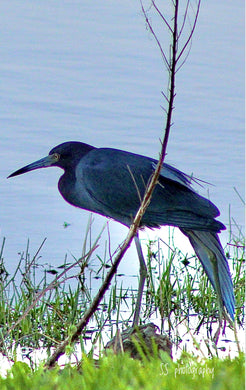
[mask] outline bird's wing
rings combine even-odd
[[[166,179],[171,180],[184,186],[192,190],[193,190],[192,185],[191,187],[192,181],[192,177],[167,164],[163,164],[163,166],[160,173],[161,176]],[[154,161],[152,164],[153,170],[155,170],[157,166],[157,165]]]
[[[113,218],[122,223],[129,225],[133,219],[140,205],[149,180],[154,170],[156,161],[147,157],[137,155],[130,153],[112,149],[95,149],[88,153],[81,161],[76,170],[76,176],[87,196],[87,203],[90,203],[90,207],[79,206]],[[210,229],[217,231],[224,227],[221,225],[215,225],[213,218],[219,214],[218,210],[211,202],[197,194],[191,187],[191,178],[175,168],[165,164],[162,169],[158,184],[155,189],[149,206],[142,220],[142,225],[153,227],[167,224],[184,228]],[[84,195],[82,189],[80,194]]]
[[[167,164],[163,164],[160,174],[159,181],[160,185],[162,185],[164,190],[167,194],[166,199],[167,197],[168,210],[173,211],[180,212],[181,219],[184,212],[192,212],[192,213],[202,217],[215,218],[220,215],[218,208],[209,200],[201,196],[196,192],[192,186],[193,182],[200,185],[201,180],[194,177],[195,176],[188,175],[173,167]],[[157,168],[155,161],[152,165],[153,169]],[[224,228],[221,223],[219,230]],[[171,200],[168,205],[168,198],[171,198]],[[177,220],[179,217],[177,213],[176,218]],[[163,197],[163,191],[161,195]]]

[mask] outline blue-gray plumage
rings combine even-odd
[[[39,168],[54,166],[62,168],[64,173],[59,180],[58,187],[61,194],[66,201],[75,206],[112,218],[129,227],[139,207],[147,185],[157,163],[154,159],[120,150],[107,148],[98,148],[79,142],[66,142],[52,149],[48,156],[22,168],[13,173],[9,177],[15,176]],[[226,228],[223,224],[215,219],[220,214],[215,205],[195,192],[191,185],[193,179],[170,165],[163,164],[158,183],[155,189],[150,203],[141,221],[141,225],[152,228],[164,225],[177,226],[188,238],[203,266],[206,273],[218,296],[221,306],[226,308],[230,316],[234,321],[234,299],[233,286],[227,261],[217,233]]]

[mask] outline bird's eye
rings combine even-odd
[[[60,157],[61,156],[57,153],[54,153],[53,156],[54,160],[59,161]]]

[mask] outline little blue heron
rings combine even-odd
[[[62,168],[64,172],[59,180],[58,187],[61,194],[66,201],[72,205],[109,217],[129,227],[139,207],[148,183],[157,163],[154,159],[140,155],[120,150],[108,148],[97,148],[81,142],[65,142],[53,148],[47,156],[12,173],[9,177],[16,176],[36,169],[53,166]],[[216,206],[211,202],[197,193],[191,186],[193,178],[175,168],[164,163],[150,203],[140,223],[140,227],[158,228],[163,225],[177,226],[189,240],[218,296],[220,311],[225,307],[232,320],[234,320],[234,299],[233,286],[228,264],[217,233],[226,228],[223,224],[215,219],[220,213]],[[137,325],[140,310],[142,294],[146,275],[146,268],[138,235],[136,235],[135,240],[140,263],[140,277],[137,303],[133,322]]]

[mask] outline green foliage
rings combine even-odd
[[[88,250],[85,239],[84,252],[81,261],[74,258],[74,264],[65,262],[55,269],[51,267],[45,270],[42,279],[37,282],[41,272],[37,272],[37,261],[43,242],[34,256],[30,255],[28,242],[26,252],[22,253],[17,269],[12,277],[6,270],[3,256],[4,240],[0,252],[0,352],[12,361],[16,359],[17,349],[23,354],[23,359],[27,357],[32,368],[36,366],[31,352],[42,349],[49,356],[52,349],[72,333],[79,320],[92,301],[93,296],[90,283],[92,278],[103,280],[111,264],[111,259],[106,249],[104,259],[100,258],[90,250],[95,247],[96,243],[90,245]],[[148,271],[147,282],[142,307],[141,318],[142,324],[161,318],[161,333],[168,333],[173,344],[177,347],[182,340],[183,334],[189,332],[195,345],[195,337],[200,331],[213,344],[213,336],[217,326],[218,310],[216,296],[202,269],[198,260],[193,256],[189,258],[170,242],[170,253],[167,255],[162,252],[161,242],[149,241],[147,245],[147,267]],[[105,342],[114,336],[116,327],[123,331],[131,326],[136,300],[136,291],[130,288],[124,289],[119,280],[121,275],[117,275],[93,318],[93,325],[89,324],[80,338],[80,349],[93,356],[95,344],[100,351],[104,348]],[[232,270],[236,301],[236,315],[237,329],[242,328],[244,321],[245,266],[243,237],[231,239],[226,252]],[[213,351],[207,346],[209,356],[216,355],[218,351],[215,345]],[[70,356],[76,346],[67,346],[66,352]],[[47,275],[54,280],[49,285]],[[72,277],[75,282],[72,289],[70,285]],[[76,273],[72,276],[67,272],[71,270]],[[90,264],[97,261],[95,268]],[[233,334],[228,337],[233,342]],[[185,329],[180,330],[180,326],[184,325]],[[87,257],[84,253],[91,253]],[[220,349],[225,347],[225,342]]]
[[[196,358],[189,355],[183,356],[181,360],[175,364],[164,352],[160,360],[155,357],[141,361],[131,359],[128,355],[124,354],[117,355],[109,354],[96,362],[92,359],[84,356],[80,368],[67,366],[61,371],[58,366],[54,370],[44,371],[42,366],[33,371],[24,363],[16,362],[8,373],[6,378],[0,378],[0,386],[1,390],[93,390],[110,390],[114,389],[123,390],[150,390],[177,389],[186,390],[194,389],[205,390],[209,389],[216,390],[239,390],[244,389],[244,356],[242,355],[232,360],[228,358],[224,360],[220,360],[216,358],[203,360],[202,362],[197,362]]]

